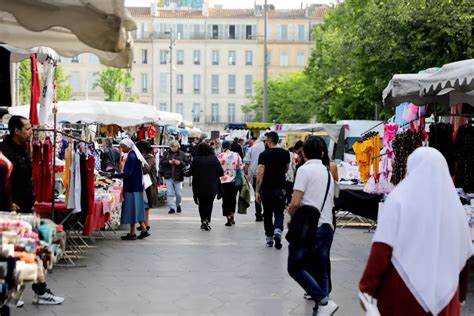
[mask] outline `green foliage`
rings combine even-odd
[[[313,108],[319,121],[334,121],[340,119],[374,119],[376,105],[382,110],[381,94],[391,77],[398,73],[415,73],[421,70],[472,57],[474,53],[474,7],[471,0],[346,0],[327,15],[324,24],[317,26],[314,30],[315,44],[305,73],[309,79]],[[382,113],[392,114],[394,109],[384,108]]]
[[[30,103],[31,93],[31,59],[27,59],[19,63],[19,86],[20,104],[26,105]],[[69,82],[69,76],[65,76],[61,65],[57,65],[54,70],[53,79],[56,79],[56,93],[58,101],[64,101],[71,100],[72,96],[73,96],[72,87]],[[40,82],[42,86],[44,82],[44,78],[42,77],[42,73],[40,64],[38,64],[40,76]]]
[[[279,78],[273,80],[269,80],[268,87],[269,121],[292,123],[309,122],[313,115],[311,110],[310,101],[310,86],[305,74],[300,72],[286,74]],[[262,121],[263,95],[262,82],[255,83],[255,94],[249,97],[250,104],[243,106],[243,111],[247,113],[251,112],[256,114],[256,121]]]
[[[131,86],[133,82],[133,78],[131,72],[122,69],[114,68],[107,67],[106,69],[99,73],[97,81],[94,85],[94,87],[100,86],[106,96],[106,101],[129,101],[130,97],[125,94],[125,89]]]

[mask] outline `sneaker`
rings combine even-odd
[[[304,293],[304,294],[303,298],[307,300],[313,300],[313,301],[315,300],[311,297],[312,296],[307,293]]]
[[[137,230],[140,231],[142,231],[142,227],[140,226],[138,226]],[[150,230],[150,226],[146,226],[146,230],[150,231],[148,230]]]
[[[273,237],[266,237],[266,247],[273,247],[273,242],[274,244],[273,240]]]
[[[174,214],[175,212],[175,210],[174,209],[170,209],[168,213],[169,214]]]
[[[204,230],[209,231],[211,231],[211,226],[208,224],[206,224]]]
[[[228,227],[232,226],[232,221],[230,220],[228,220],[226,224],[224,225]]]
[[[200,227],[201,229],[205,229],[206,225],[204,222],[203,222]]]
[[[275,235],[274,238],[275,244],[275,248],[278,250],[282,249],[281,236],[282,235]]]
[[[235,225],[235,220],[233,216],[230,221],[231,221],[232,225]]]
[[[178,206],[177,209],[177,213],[181,213],[182,211],[181,206]]]
[[[256,216],[256,217],[255,221],[258,222],[262,222],[263,221],[263,217],[261,216]]]
[[[328,304],[324,305],[319,305],[317,311],[317,315],[320,316],[331,316],[335,314],[339,307],[334,301],[330,300],[329,299]]]
[[[24,305],[25,304],[24,301],[20,300],[18,300],[16,304],[16,308],[22,308]]]
[[[139,239],[140,239],[140,240],[150,236],[151,234],[147,231],[142,231],[141,234],[136,238]]]
[[[122,236],[121,235],[121,239],[124,240],[136,240],[137,238],[137,237],[134,233],[133,235],[129,233],[126,234],[128,235]]]
[[[33,304],[38,305],[58,305],[63,303],[64,302],[64,298],[56,296],[49,290],[47,290],[44,294],[40,295],[35,295],[35,297],[33,300]]]

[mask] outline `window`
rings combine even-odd
[[[249,50],[247,50],[246,53],[246,65],[252,65],[253,63],[253,51]]]
[[[229,65],[236,65],[236,51],[232,50],[230,51],[229,52],[229,56],[228,56],[229,58],[228,59]]]
[[[148,74],[144,73],[142,73],[141,76],[141,88],[143,93],[149,92],[148,91]]]
[[[228,122],[235,122],[235,104],[228,104]]]
[[[79,92],[80,90],[80,73],[77,71],[73,71],[72,73],[71,71],[70,82],[70,83],[72,87],[72,91],[75,93]]]
[[[300,41],[304,41],[305,39],[305,25],[298,25],[298,40]]]
[[[248,95],[252,95],[253,89],[253,79],[252,75],[245,75],[245,94]]]
[[[235,39],[236,37],[235,25],[229,25],[229,39]]]
[[[184,50],[177,50],[176,53],[177,64],[179,65],[183,65],[184,63]]]
[[[159,93],[164,94],[168,93],[168,88],[169,90],[168,83],[168,76],[170,76],[166,73],[160,73],[159,76]]]
[[[192,115],[193,113],[193,122],[199,122],[200,120],[200,104],[198,103],[194,103],[193,106]]]
[[[88,75],[88,89],[91,90],[96,90],[96,84],[98,73],[99,72],[90,72]]]
[[[236,76],[234,75],[228,75],[228,94],[235,94],[236,90]]]
[[[297,53],[297,66],[303,67],[304,65],[305,67],[305,53],[301,51]]]
[[[219,65],[219,51],[217,50],[213,50],[212,53],[212,65]]]
[[[142,64],[147,64],[148,62],[148,50],[146,49],[142,49]]]
[[[183,38],[184,32],[184,25],[182,24],[177,24],[177,31],[176,38],[179,39]]]
[[[194,50],[193,55],[193,60],[195,65],[200,65],[200,50]]]
[[[159,106],[159,110],[162,111],[167,111],[167,103],[160,103]]]
[[[201,79],[200,75],[193,75],[193,80],[194,94],[200,94]]]
[[[271,50],[268,50],[267,53],[267,65],[271,65],[272,58],[272,54]]]
[[[280,54],[280,66],[284,66],[284,67],[288,66],[288,52],[286,51],[281,51]]]
[[[212,90],[212,94],[219,94],[219,75],[212,75],[211,79],[212,83],[211,82]]]
[[[219,37],[219,29],[218,25],[212,25],[212,39],[218,39]]]
[[[211,103],[211,122],[215,123],[219,122],[219,105],[217,103],[213,103],[212,105]]]
[[[253,39],[252,30],[252,25],[246,25],[246,39],[249,40]]]
[[[176,78],[176,93],[179,94],[183,94],[184,90],[183,92],[183,76],[182,74],[178,74]]]
[[[72,57],[71,62],[72,63],[80,63],[79,55]]]
[[[280,40],[288,40],[288,25],[280,25]]]
[[[91,53],[87,55],[89,55],[89,64],[98,64],[99,62],[98,57],[95,55]]]
[[[167,50],[160,50],[160,64],[165,65],[163,64],[167,64]]]
[[[184,115],[184,108],[183,103],[177,103],[176,106],[176,113],[183,115]]]

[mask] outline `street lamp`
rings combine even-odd
[[[171,27],[169,32],[165,32],[165,34],[169,34],[170,36],[169,51],[170,57],[169,61],[170,59],[170,112],[172,112],[173,106],[173,79],[173,46],[177,45],[176,44],[176,42],[173,36],[173,31],[172,27]]]

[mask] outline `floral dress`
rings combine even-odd
[[[220,179],[222,184],[227,183],[236,182],[237,170],[243,170],[243,163],[240,155],[229,150],[218,154],[218,158],[222,167],[224,171],[224,175]]]

